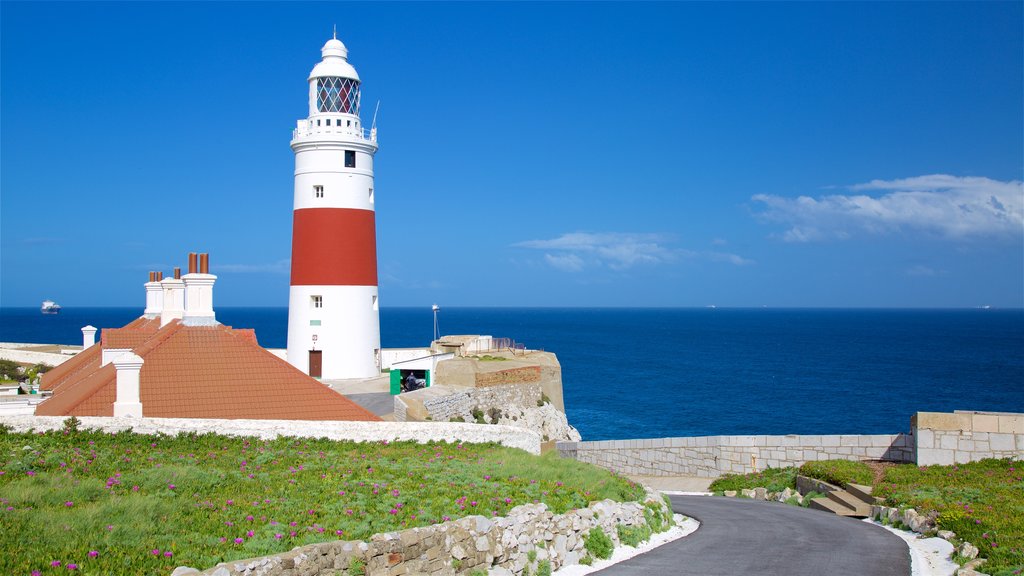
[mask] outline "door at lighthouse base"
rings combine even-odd
[[[322,350],[309,350],[309,369],[308,373],[310,377],[319,378],[322,376]]]

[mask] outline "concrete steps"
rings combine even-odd
[[[844,489],[823,483],[817,483],[819,488],[823,486],[831,489],[824,490],[827,496],[812,499],[808,507],[814,509],[830,512],[838,515],[856,518],[865,518],[871,515],[871,506],[879,500],[871,495],[872,489],[866,486],[851,484]]]

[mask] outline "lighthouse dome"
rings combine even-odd
[[[334,77],[347,78],[359,80],[359,76],[354,68],[347,60],[348,51],[344,44],[339,40],[332,38],[325,43],[321,50],[322,56],[322,61],[315,66],[310,74],[309,79],[327,77]]]

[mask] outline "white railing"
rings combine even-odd
[[[305,126],[307,127],[293,129],[292,140],[296,139],[300,137],[305,137],[323,135],[338,134],[352,137],[351,136],[376,143],[377,139],[376,129],[357,129],[348,127],[322,126]]]

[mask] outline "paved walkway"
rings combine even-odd
[[[688,576],[908,576],[911,572],[909,549],[903,540],[881,528],[864,522],[804,508],[754,500],[699,496],[671,496],[674,511],[700,520],[701,526],[694,534],[598,572],[607,576],[673,575]]]

